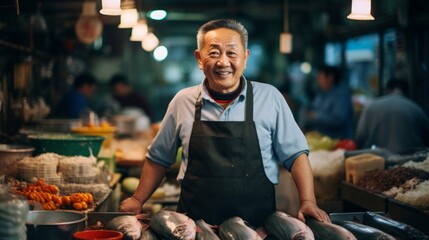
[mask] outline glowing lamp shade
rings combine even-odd
[[[104,15],[117,16],[121,15],[121,7],[120,9],[121,1],[119,0],[102,0],[102,8],[100,11],[100,13]]]
[[[374,18],[371,14],[371,0],[352,0],[352,3],[351,12],[347,17],[348,19],[361,20],[374,20]]]
[[[137,24],[132,28],[132,33],[130,39],[132,41],[143,41],[143,40],[146,36],[148,33],[148,28],[147,24],[145,20],[139,20]]]
[[[159,39],[151,32],[143,39],[142,43],[142,47],[145,51],[150,52],[154,50],[159,44]]]
[[[290,33],[284,32],[280,34],[280,52],[286,54],[291,53],[292,51],[292,35]]]
[[[120,23],[118,26],[118,28],[131,28],[135,26],[138,22],[139,15],[138,14],[137,9],[133,8],[131,9],[123,9],[121,15],[120,19]]]

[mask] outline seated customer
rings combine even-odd
[[[137,108],[143,111],[145,115],[151,118],[151,110],[145,98],[139,93],[133,90],[132,86],[128,82],[127,78],[124,75],[118,74],[112,77],[110,81],[110,85],[113,95],[114,99],[119,102],[121,109],[132,108]]]
[[[319,89],[313,101],[309,110],[305,111],[304,119],[302,119],[304,124],[302,127],[307,131],[315,131],[333,138],[339,138],[343,139],[352,137],[353,109],[351,93],[346,83],[342,83],[341,73],[339,68],[334,66],[322,66],[319,71],[317,81]]]
[[[80,114],[85,110],[89,109],[89,101],[93,95],[96,89],[96,79],[92,75],[87,73],[83,73],[75,78],[72,89],[63,96],[56,110],[56,114],[60,117],[67,118],[80,118]]]
[[[388,149],[393,152],[400,153],[414,148],[425,147],[429,147],[429,119],[421,107],[406,97],[405,96],[408,90],[408,83],[399,79],[391,79],[388,83],[386,89],[388,95],[380,97],[365,107],[360,117],[357,128],[356,137],[357,144],[361,148],[368,148],[375,146]]]

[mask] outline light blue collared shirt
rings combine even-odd
[[[161,123],[160,130],[149,147],[146,156],[153,161],[167,168],[176,162],[176,154],[178,147],[182,146],[182,160],[179,172],[177,178],[178,182],[182,180],[186,171],[188,160],[188,150],[190,138],[194,120],[195,108],[195,103],[200,92],[203,100],[203,105],[201,115],[201,121],[244,121],[245,102],[247,85],[246,81],[243,89],[238,97],[230,103],[228,107],[224,109],[210,97],[203,81],[200,85],[186,88],[178,92],[169,104],[165,115]],[[268,84],[256,82],[251,82],[253,87],[254,101],[254,114],[253,118],[255,123],[265,171],[266,175],[272,183],[277,184],[279,179],[279,160],[289,171],[295,159],[304,152],[308,155],[309,151],[306,139],[293,117],[292,113],[283,96],[276,88]]]

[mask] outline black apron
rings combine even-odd
[[[275,211],[275,194],[274,185],[270,182],[265,173],[255,125],[253,121],[253,92],[251,84],[248,80],[246,98],[246,114],[245,121],[201,121],[202,100],[199,96],[195,106],[195,120],[190,138],[188,163],[186,172],[181,185],[181,192],[177,211],[185,213],[194,220],[203,219],[209,224],[218,225],[230,217],[239,216],[254,227],[259,227],[268,215]]]

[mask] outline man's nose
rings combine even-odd
[[[229,66],[230,60],[229,62],[229,58],[225,55],[227,54],[223,54],[221,55],[220,56],[218,60],[217,63],[219,66]]]

